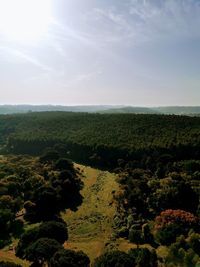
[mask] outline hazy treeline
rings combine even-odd
[[[124,114],[124,113],[147,114],[163,114],[186,115],[195,115],[195,116],[200,114],[200,106],[180,106],[146,107],[127,106],[121,105],[85,105],[73,106],[51,105],[0,105],[0,114],[15,114],[19,113],[40,112],[55,111],[78,112],[101,113],[112,113],[110,114],[120,113]]]

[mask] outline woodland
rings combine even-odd
[[[5,267],[23,266],[76,267],[127,267],[164,266],[191,267],[200,265],[200,207],[199,203],[200,191],[200,117],[195,117],[168,115],[136,114],[98,114],[63,112],[38,112],[34,113],[0,116],[0,182],[0,248],[3,250],[13,244],[15,256],[22,260],[19,264],[12,261],[1,261],[0,266]],[[114,247],[105,247],[101,256],[97,252],[92,262],[85,252],[65,248],[69,238],[68,224],[62,214],[67,210],[72,210],[75,214],[84,201],[82,191],[85,185],[82,171],[74,163],[110,172],[115,174],[119,189],[112,192],[114,206],[116,211],[112,219],[112,242],[123,239],[134,246],[123,251]]]

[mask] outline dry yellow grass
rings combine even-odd
[[[127,240],[120,238],[113,240],[112,235],[113,231],[112,227],[113,217],[116,211],[116,206],[113,200],[113,192],[120,192],[119,184],[117,182],[117,175],[112,173],[107,172],[80,165],[75,165],[82,171],[83,175],[84,188],[81,192],[84,198],[82,204],[76,212],[68,211],[62,216],[68,224],[69,238],[65,244],[65,248],[76,250],[81,250],[87,254],[90,258],[91,262],[93,262],[95,258],[99,256],[108,248],[118,249],[127,252],[132,248],[137,248],[136,244],[131,243]],[[151,248],[151,246],[144,244],[139,247],[146,247]]]
[[[21,260],[15,256],[15,255],[14,251],[2,250],[0,250],[0,261],[3,261],[14,262],[14,263],[22,265],[23,267],[27,267],[31,264],[29,262]]]
[[[83,176],[84,187],[81,193],[84,198],[82,204],[76,212],[68,211],[62,216],[66,221],[68,225],[69,235],[69,240],[66,242],[65,247],[74,249],[78,250],[82,250],[87,253],[91,260],[92,261],[101,254],[104,253],[103,252],[111,241],[112,229],[112,225],[113,217],[115,213],[115,205],[113,200],[113,196],[112,192],[120,190],[116,181],[116,175],[105,171],[102,171],[88,167],[80,165],[75,165],[82,170]]]

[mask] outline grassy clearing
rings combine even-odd
[[[117,176],[115,174],[85,166],[76,164],[82,173],[82,179],[84,183],[84,187],[82,191],[83,198],[83,202],[79,209],[75,212],[69,210],[62,214],[63,219],[68,223],[69,239],[65,244],[65,248],[84,251],[90,258],[91,262],[100,255],[107,249],[117,248],[121,250],[126,251],[137,246],[123,239],[113,240],[112,235],[113,231],[112,227],[113,217],[116,211],[116,204],[113,199],[113,194],[119,190],[119,186],[116,180]],[[20,264],[24,267],[29,266],[29,263],[21,260],[14,255],[15,252],[6,248],[0,251],[0,260],[11,261]],[[27,165],[33,164],[31,160],[27,159]],[[26,225],[26,229],[31,228],[36,225]],[[13,244],[16,245],[16,239]]]
[[[11,251],[7,249],[3,250],[0,250],[0,261],[5,261],[14,262],[14,263],[22,265],[23,267],[27,267],[30,266],[30,263],[26,261],[22,260],[21,260],[15,256],[14,251],[11,250]]]
[[[119,185],[117,182],[117,175],[112,173],[95,169],[81,165],[77,165],[82,172],[83,176],[84,187],[81,193],[84,198],[82,204],[76,212],[68,211],[63,215],[63,219],[68,223],[69,239],[65,244],[65,248],[84,251],[90,258],[91,262],[97,257],[101,255],[106,249],[118,249],[126,252],[132,248],[137,248],[136,244],[130,243],[129,241],[122,238],[114,239],[112,238],[113,230],[112,228],[113,218],[116,211],[116,204],[113,199],[113,193],[119,191]],[[152,247],[149,245],[141,245],[141,247]]]
[[[103,253],[106,248],[113,243],[112,238],[112,225],[113,217],[115,213],[115,204],[113,200],[113,192],[120,190],[116,181],[116,175],[105,171],[102,171],[81,165],[77,165],[83,173],[83,177],[84,187],[81,193],[84,198],[82,204],[76,212],[68,211],[62,216],[66,221],[68,225],[69,235],[69,240],[66,242],[65,247],[70,248],[77,250],[82,250],[90,256],[91,261],[98,256]]]

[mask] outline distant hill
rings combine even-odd
[[[57,111],[76,112],[99,113],[103,113],[116,114],[118,113],[123,114],[127,113],[140,114],[164,114],[185,115],[189,115],[194,116],[200,115],[200,106],[177,106],[155,107],[139,107],[119,105],[82,105],[72,106],[52,105],[0,105],[0,114],[8,114],[25,113],[36,112]]]
[[[200,106],[169,106],[165,107],[158,107],[153,109],[159,112],[159,113],[166,114],[184,115],[191,115],[200,114]]]
[[[128,107],[116,107],[109,109],[101,111],[99,112],[102,113],[109,113],[113,114],[116,113],[126,113],[145,114],[155,114],[180,115],[200,115],[200,106],[176,106],[158,107],[149,107],[151,108],[145,107],[136,107],[130,106]]]
[[[53,105],[0,105],[0,114],[11,114],[22,113],[35,112],[54,111],[58,111],[77,112],[87,112],[91,113],[92,112],[96,112],[109,109],[116,107],[117,106],[107,105],[83,105],[71,106]]]
[[[134,107],[128,106],[130,107],[113,108],[101,111],[100,113],[113,113],[111,114],[118,113],[127,113],[144,114],[156,114],[160,113],[160,112],[152,108],[142,107]]]

